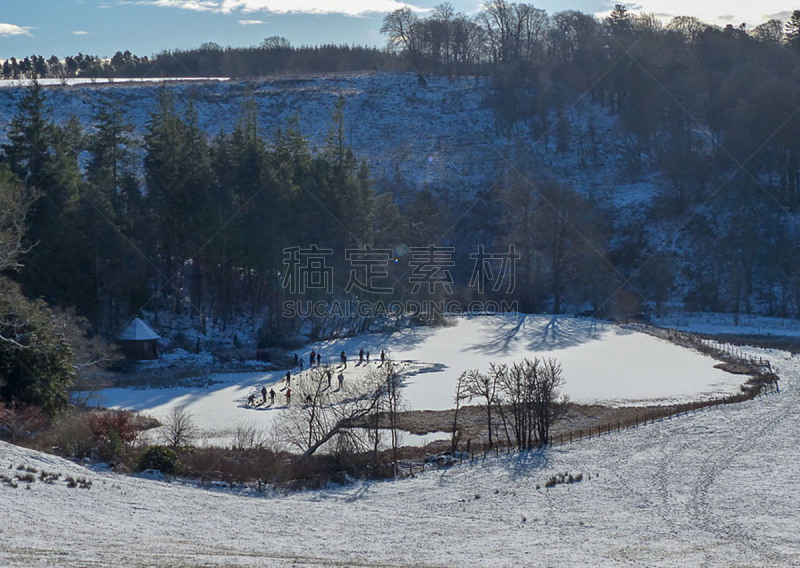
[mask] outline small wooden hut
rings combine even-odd
[[[158,350],[158,341],[161,337],[141,319],[135,318],[129,322],[117,336],[118,341],[126,358],[133,360],[151,360],[158,359],[159,355]]]

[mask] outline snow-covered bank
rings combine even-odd
[[[718,335],[761,336],[800,337],[800,320],[785,318],[773,317],[745,314],[719,313],[681,313],[683,314],[659,318],[655,321],[659,326],[668,327],[688,331]]]
[[[800,487],[794,481],[800,451],[796,435],[800,414],[800,360],[781,353],[753,352],[770,358],[783,377],[781,393],[738,404],[709,408],[698,413],[562,447],[483,461],[393,482],[366,483],[287,495],[238,494],[82,470],[79,466],[0,443],[0,469],[11,472],[19,465],[92,477],[91,489],[68,488],[64,483],[32,483],[30,489],[0,483],[0,565],[9,566],[331,566],[629,566],[788,567],[800,565]],[[544,489],[544,483],[555,473],[584,474],[581,482]]]

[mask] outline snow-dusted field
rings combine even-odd
[[[711,334],[720,334],[766,336],[800,337],[800,321],[796,319],[774,317],[746,314],[739,315],[724,313],[683,313],[679,315],[659,318],[656,323],[660,326]]]
[[[334,364],[334,378],[340,372],[339,353],[344,349],[348,355],[348,368],[342,370],[346,381],[360,381],[369,371],[378,369],[380,350],[385,349],[391,358],[402,363],[407,371],[403,395],[407,407],[416,410],[453,408],[457,377],[468,368],[487,371],[491,362],[512,363],[526,357],[554,357],[562,363],[566,382],[564,390],[573,401],[586,403],[645,404],[676,402],[721,396],[737,392],[744,379],[714,368],[715,360],[648,335],[586,318],[510,314],[456,318],[454,326],[438,328],[411,328],[388,334],[374,334],[314,344],[297,353],[307,361],[311,350],[321,351],[324,363]],[[166,417],[175,406],[182,406],[191,412],[201,432],[199,443],[226,443],[237,426],[248,425],[266,430],[285,407],[283,371],[213,375],[216,384],[199,388],[139,389],[109,389],[98,393],[97,403],[106,406],[139,410],[157,417]],[[262,385],[277,392],[275,406],[250,407],[246,404],[248,395],[259,391]],[[357,354],[360,348],[371,351],[370,365],[358,365]]]
[[[758,351],[771,359],[783,378],[779,394],[721,407],[567,446],[486,460],[391,482],[373,482],[286,495],[230,492],[94,472],[55,458],[0,443],[0,470],[10,474],[20,465],[63,474],[52,486],[36,480],[29,489],[0,483],[0,565],[7,566],[559,566],[628,566],[791,567],[800,565],[800,488],[795,479],[800,456],[797,434],[800,417],[800,360],[781,353]],[[583,482],[544,489],[544,481],[556,473],[584,474]],[[65,475],[90,477],[91,489],[68,488],[63,480]]]
[[[96,78],[67,78],[63,79],[53,78],[41,78],[36,81],[43,86],[72,86],[130,84],[131,83],[154,83],[199,82],[228,81],[229,78],[188,77],[184,78],[174,77],[170,78],[156,77],[113,78],[100,77]],[[0,88],[14,88],[27,87],[31,85],[31,79],[5,79],[0,81]]]

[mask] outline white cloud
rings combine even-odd
[[[161,7],[176,8],[194,11],[220,11],[221,3],[219,0],[145,0],[138,3]]]
[[[87,31],[81,30],[77,30],[70,33],[73,35],[77,35],[80,36],[85,35],[89,35],[89,32]]]
[[[0,37],[4,37],[20,35],[26,35],[31,36],[31,33],[25,28],[12,24],[4,23],[0,23]]]
[[[253,19],[241,19],[243,20],[238,20],[238,24],[243,25],[258,25],[267,24],[267,22],[263,20]]]
[[[384,13],[407,7],[414,7],[406,3],[396,0],[222,0],[222,7],[224,12],[231,12],[235,10],[241,10],[245,12],[268,12],[281,14],[290,13],[341,14],[352,16],[357,16],[369,13]]]
[[[137,3],[163,7],[176,8],[195,11],[207,11],[228,14],[235,12],[249,13],[262,12],[281,14],[292,13],[333,14],[342,14],[352,16],[358,16],[370,13],[385,13],[406,7],[415,7],[399,0],[141,0]]]
[[[639,0],[634,8],[628,5],[632,12],[651,13],[657,14],[662,21],[667,21],[676,16],[694,16],[708,23],[724,26],[729,23],[736,25],[745,22],[750,27],[755,27],[771,18],[786,19],[785,14],[791,15],[792,10],[796,9],[796,2],[792,0],[762,0],[758,2],[734,0]],[[610,10],[620,0],[606,0]],[[609,13],[608,11],[597,15],[603,17]]]

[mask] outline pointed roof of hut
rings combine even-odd
[[[116,339],[121,340],[138,341],[159,339],[160,337],[156,332],[143,321],[137,317],[128,323],[118,335]]]

